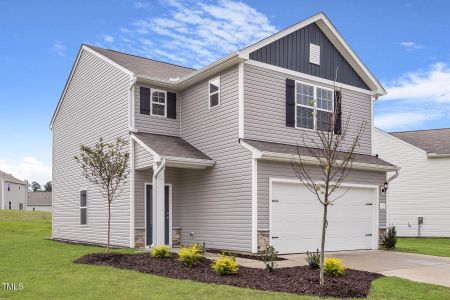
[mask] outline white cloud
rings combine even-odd
[[[138,9],[147,8],[149,7],[149,3],[144,1],[138,1],[134,2],[134,7]]]
[[[105,35],[104,37],[104,41],[109,43],[113,43],[115,39],[114,38],[113,36],[109,35]]]
[[[445,63],[435,63],[427,71],[423,71],[406,73],[398,79],[386,84],[386,88],[388,92],[387,96],[380,98],[382,101],[389,100],[405,100],[425,102],[450,102],[450,69]]]
[[[22,160],[18,161],[10,161],[0,160],[0,170],[13,175],[13,176],[22,180],[28,180],[29,182],[36,181],[42,185],[51,180],[51,167],[36,159],[30,156],[25,156]]]
[[[167,7],[161,10],[168,12],[160,17],[136,20],[128,27],[120,27],[121,38],[117,40],[116,47],[124,51],[131,51],[139,55],[157,59],[166,60],[176,63],[181,63],[198,68],[206,65],[230,53],[275,33],[277,29],[263,13],[242,2],[227,0],[220,0],[215,3],[202,1],[198,2],[188,2],[189,5],[177,0],[170,0],[162,3]]]
[[[412,41],[404,41],[400,42],[400,45],[404,47],[405,50],[410,51],[418,49],[422,49],[423,47],[423,45],[418,44]]]
[[[67,48],[61,41],[57,40],[56,39],[53,43],[52,47],[52,51],[58,55],[63,57],[64,55],[65,57],[66,53]]]
[[[398,130],[405,130],[415,128],[420,125],[428,121],[439,119],[443,115],[438,112],[414,111],[416,112],[399,112],[387,113],[376,115],[374,120],[375,126],[379,128],[387,131]]]

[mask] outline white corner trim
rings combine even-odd
[[[252,157],[252,189],[251,196],[252,194],[251,209],[252,236],[251,240],[252,246],[252,253],[257,253],[258,251],[258,240],[257,236],[258,222],[258,208],[257,204],[258,200],[257,194],[258,188],[257,166],[258,162],[256,157]]]
[[[241,62],[238,67],[238,86],[239,92],[238,96],[239,122],[239,138],[242,139],[244,138],[244,64]]]
[[[375,155],[374,150],[374,115],[374,102],[375,97],[372,96],[371,99],[370,103],[371,107],[370,106],[371,110],[370,112],[371,116],[371,152],[372,156]]]
[[[135,157],[134,148],[134,140],[130,137],[130,169],[131,174],[130,179],[130,230],[130,248],[134,248],[135,246],[135,162],[134,155]]]
[[[129,128],[133,129],[134,131],[135,127],[135,86],[137,81],[137,77],[136,76],[132,76],[130,81],[129,96],[128,110],[129,122]]]
[[[154,161],[157,162],[161,160],[161,156],[155,151],[147,145],[136,136],[132,133],[131,132],[130,137],[143,147],[148,151],[154,156]]]
[[[328,85],[330,89],[334,86],[336,86],[336,88],[340,88],[357,92],[373,96],[377,93],[372,91],[345,84],[341,83],[315,76],[300,72],[276,66],[261,62],[252,60],[249,60],[244,63],[246,64],[266,69],[274,71],[288,75],[297,77],[300,82],[302,79],[311,81],[314,83],[307,83],[310,84],[323,84]],[[320,87],[323,88],[323,86]]]

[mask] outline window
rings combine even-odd
[[[23,210],[23,203],[20,203],[19,206],[19,210]]]
[[[87,223],[87,191],[85,190],[81,190],[80,193],[80,224],[82,225],[86,225]]]
[[[328,131],[332,130],[333,107],[334,101],[333,90],[318,87],[308,84],[300,82],[296,82],[296,128],[304,128],[313,130]]]
[[[11,210],[12,206],[11,200],[9,203],[9,210]]]
[[[10,183],[8,183],[7,188],[8,193],[10,190]]]
[[[209,106],[210,108],[221,105],[220,104],[220,77],[217,77],[209,81]]]
[[[151,115],[156,116],[166,116],[166,93],[165,91],[155,90],[152,89],[151,98]]]

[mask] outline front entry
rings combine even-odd
[[[152,185],[147,183],[146,188],[146,245],[148,246],[152,245],[153,241],[153,201]],[[164,216],[165,238],[165,244],[168,245],[170,244],[170,209],[171,211],[170,202],[170,186],[166,184],[165,189],[164,202]]]

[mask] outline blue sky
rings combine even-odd
[[[325,12],[355,51],[390,93],[376,103],[376,125],[388,131],[450,127],[450,39],[448,35],[450,23],[447,13],[450,9],[450,2],[446,1],[411,1],[229,1],[132,1],[8,1],[0,0],[0,124],[3,134],[0,150],[0,169],[14,174],[20,178],[44,182],[51,177],[51,134],[48,125],[81,43],[87,43],[193,67],[200,67],[235,50],[321,11]]]

